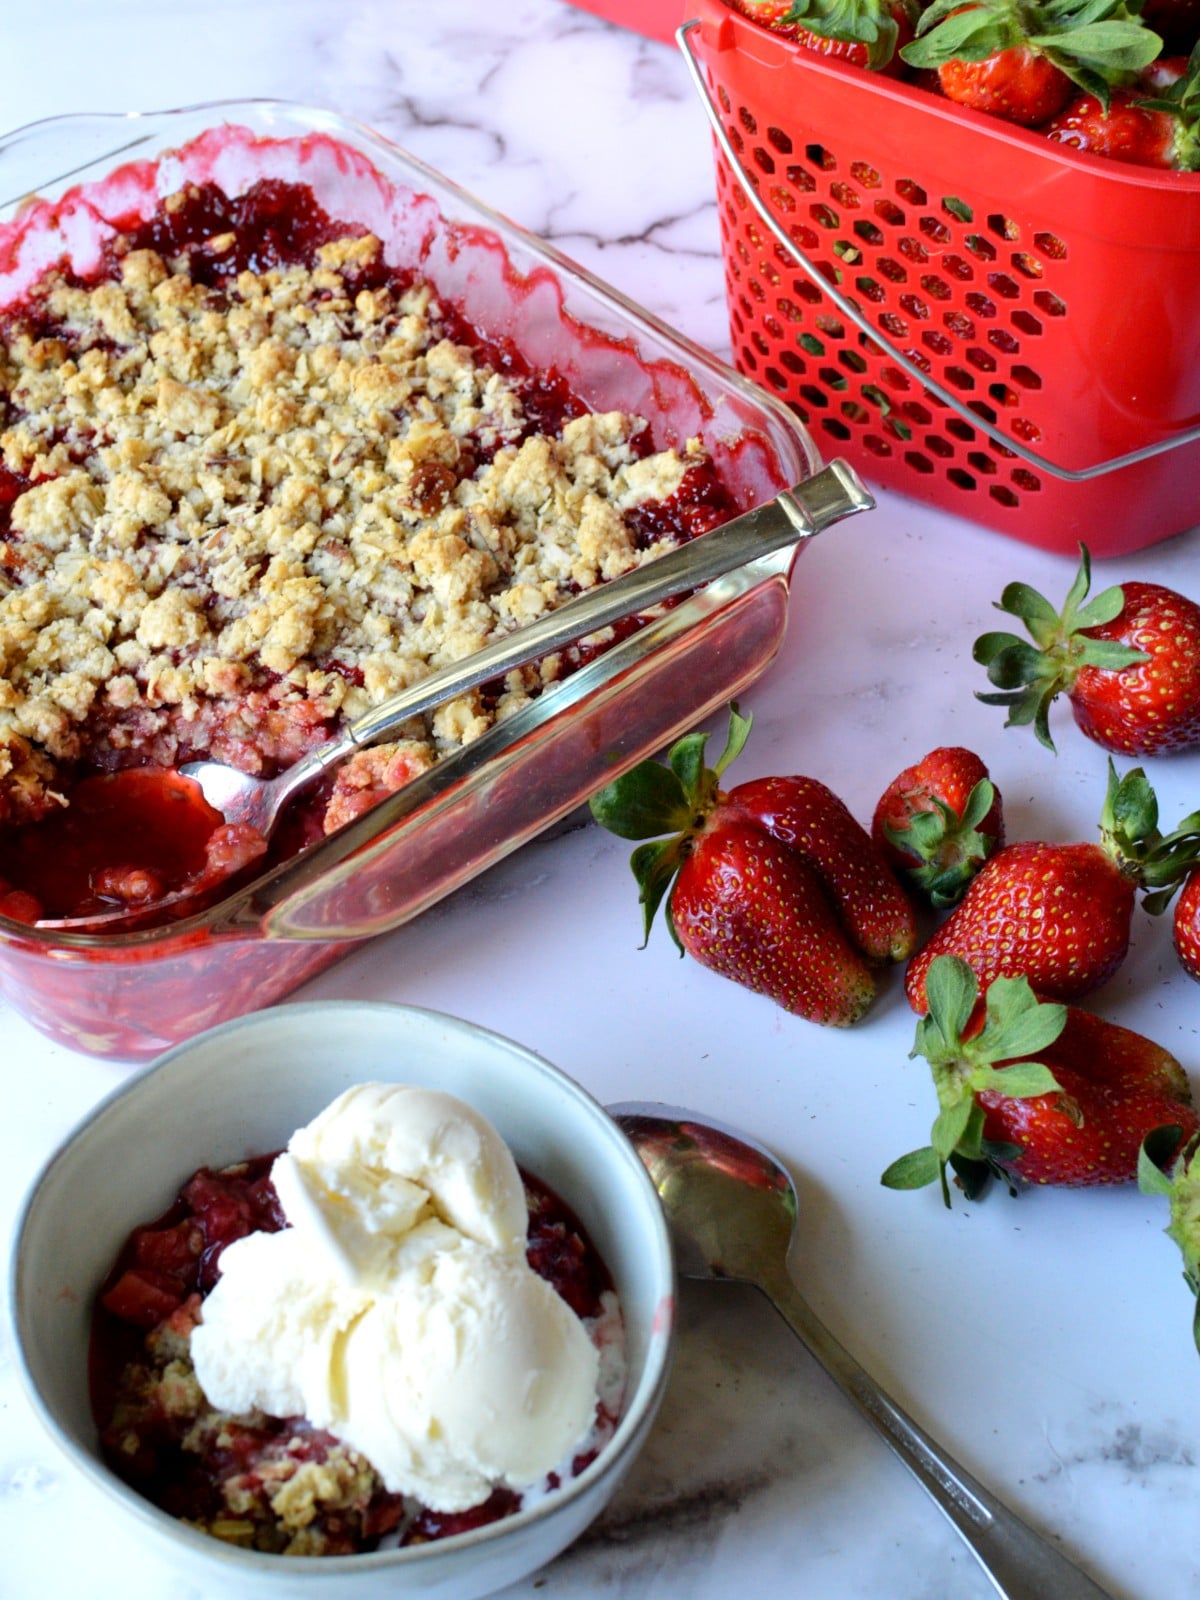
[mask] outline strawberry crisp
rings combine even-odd
[[[190,1352],[192,1332],[203,1319],[203,1301],[220,1277],[220,1254],[230,1244],[254,1232],[274,1232],[287,1225],[270,1178],[273,1154],[216,1172],[203,1168],[187,1182],[169,1213],[132,1233],[107,1280],[93,1314],[90,1381],[92,1405],[106,1461],[121,1478],[163,1510],[228,1542],[274,1554],[318,1556],[429,1542],[497,1521],[554,1489],[588,1465],[616,1431],[625,1377],[622,1313],[607,1268],[570,1208],[540,1181],[522,1172],[529,1214],[527,1260],[578,1315],[602,1356],[595,1423],[577,1453],[543,1484],[523,1492],[497,1485],[486,1500],[464,1512],[437,1511],[388,1489],[367,1458],[302,1417],[228,1414],[209,1403],[197,1379]]]
[[[507,342],[484,339],[416,273],[387,264],[379,239],[324,214],[307,188],[268,179],[235,200],[210,185],[186,189],[110,239],[97,272],[82,280],[64,263],[0,320],[0,822],[23,827],[61,811],[81,778],[135,765],[168,768],[205,755],[269,776],[327,739],[339,724],[583,591],[642,563],[732,514],[727,494],[698,444],[658,450],[641,418],[589,411],[554,370],[536,373]],[[321,797],[313,828],[331,830],[518,708],[573,665],[568,651],[445,704],[393,742],[355,755]],[[0,894],[32,890],[0,859]]]

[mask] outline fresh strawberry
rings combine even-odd
[[[725,0],[730,8],[765,26],[781,31],[787,31],[788,15],[792,8],[793,0]]]
[[[1064,1005],[1065,1020],[1062,1032],[1039,1052],[1039,1058],[1056,1073],[1061,1069],[1083,1074],[1092,1084],[1110,1093],[1153,1093],[1191,1104],[1190,1080],[1178,1060],[1166,1049],[1134,1031],[1074,1005]]]
[[[940,1103],[929,1145],[900,1158],[882,1175],[887,1187],[916,1188],[938,1180],[949,1205],[948,1166],[970,1198],[981,1193],[991,1175],[1032,1184],[1079,1186],[1131,1181],[1137,1174],[1142,1143],[1155,1130],[1170,1128],[1175,1150],[1200,1130],[1200,1119],[1192,1109],[1187,1078],[1177,1061],[1151,1040],[1074,1008],[1039,1000],[1025,978],[1001,978],[992,983],[981,1006],[976,976],[963,961],[944,955],[931,964],[928,977],[929,1012],[917,1025],[913,1054],[927,1057]]]
[[[1072,93],[1070,81],[1053,62],[1026,43],[996,51],[980,61],[946,61],[937,69],[940,90],[948,99],[1003,120],[1030,127],[1044,123],[1062,109]]]
[[[916,39],[901,49],[902,60],[913,69],[936,69],[943,93],[955,102],[1025,126],[1039,126],[1060,111],[1077,88],[1107,104],[1110,89],[1149,63],[1161,52],[1162,40],[1125,6],[1124,0],[970,0],[935,0],[919,16]]]
[[[1145,1141],[1139,1158],[1138,1185],[1144,1193],[1165,1196],[1169,1204],[1169,1221],[1166,1232],[1179,1248],[1183,1258],[1185,1280],[1196,1298],[1193,1310],[1193,1339],[1200,1352],[1200,1137],[1194,1135],[1181,1151],[1172,1139],[1153,1132]]]
[[[1110,760],[1108,786],[1101,818],[1099,843],[1021,842],[1004,847],[981,868],[959,905],[908,965],[905,987],[911,1006],[920,1013],[927,1009],[926,976],[937,955],[957,955],[969,964],[984,989],[999,977],[1026,977],[1041,996],[1062,1000],[1078,998],[1110,978],[1127,953],[1137,889],[1146,891],[1146,910],[1159,912],[1200,854],[1200,815],[1188,817],[1173,834],[1159,832],[1157,800],[1141,769],[1133,769],[1119,780]]]
[[[1106,589],[1083,604],[1090,585],[1090,552],[1081,544],[1081,563],[1060,614],[1036,591],[1021,583],[1007,585],[997,608],[1023,620],[1034,644],[1006,632],[985,633],[974,642],[974,659],[987,668],[988,678],[1001,692],[978,694],[982,702],[1008,707],[1006,726],[1033,725],[1037,738],[1054,750],[1048,724],[1049,707],[1061,692],[1068,694],[1076,723],[1087,736],[1106,749],[1140,755],[1163,754],[1200,745],[1200,606],[1167,587],[1136,581]]]
[[[940,910],[957,904],[970,881],[985,860],[1004,844],[1002,801],[978,755],[962,747],[939,747],[902,771],[885,790],[876,807],[872,827],[873,840],[897,872]]]
[[[1200,868],[1189,873],[1184,883],[1173,913],[1173,943],[1176,954],[1185,971],[1193,978],[1200,982]]]
[[[677,944],[705,965],[810,1020],[846,1026],[861,1017],[875,996],[872,962],[904,959],[915,943],[915,921],[908,899],[867,835],[836,796],[814,780],[802,777],[758,779],[726,792],[719,787],[722,775],[744,746],[751,722],[732,707],[727,745],[713,770],[703,764],[707,734],[689,734],[671,749],[668,766],[646,761],[592,797],[591,810],[598,821],[623,838],[642,840],[630,861],[639,885],[646,936],[665,896],[668,925]]]
[[[1094,95],[1077,94],[1044,129],[1047,139],[1108,159],[1166,170],[1193,171],[1200,169],[1200,50],[1191,63],[1178,57],[1156,63],[1134,86],[1113,89],[1107,110]]]
[[[904,69],[898,50],[914,36],[915,0],[726,0],[732,8],[817,53],[896,76]]]
[[[848,809],[825,785],[812,778],[795,776],[754,779],[735,788],[726,799],[777,841],[810,862],[854,944],[870,961],[885,963],[904,960],[914,949],[916,934],[914,915],[893,874],[882,864],[882,857]]]

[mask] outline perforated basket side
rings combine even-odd
[[[744,178],[717,150],[717,188],[735,357],[740,368],[786,399],[828,446],[846,452],[870,477],[1020,537],[1069,550],[1084,535],[1099,553],[1146,544],[1200,520],[1200,446],[1190,444],[1085,483],[1062,482],[1056,469],[1084,471],[1141,448],[1166,448],[1200,418],[1200,181],[1191,175],[1149,173],[1079,156],[1041,138],[950,107],[917,89],[816,57],[736,16],[715,0],[698,0],[698,49],[716,112]],[[751,187],[788,239],[786,248],[764,225],[752,203]],[[870,327],[864,333],[831,300],[831,289],[846,296]],[[947,393],[949,404],[921,382],[923,374]],[[797,270],[798,256],[816,268],[815,277]]]

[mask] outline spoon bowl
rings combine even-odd
[[[1026,1524],[972,1476],[889,1397],[817,1317],[788,1272],[787,1258],[798,1217],[798,1196],[790,1174],[767,1149],[745,1135],[681,1108],[657,1104],[623,1103],[607,1108],[637,1151],[659,1194],[672,1236],[679,1274],[692,1278],[750,1283],[762,1290],[808,1349],[927,1491],[966,1542],[1002,1600],[1112,1600],[1112,1596]]]

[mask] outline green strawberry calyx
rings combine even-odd
[[[876,70],[888,64],[894,55],[898,40],[897,18],[885,0],[795,0],[780,21],[785,24],[794,24],[817,36],[837,41],[860,43],[867,47],[867,66]]]
[[[1060,612],[1039,592],[1019,581],[1007,585],[995,607],[1023,621],[1033,642],[1006,631],[985,632],[973,644],[973,658],[987,669],[988,678],[999,693],[976,693],[983,703],[1008,707],[1006,726],[1032,726],[1039,741],[1052,751],[1056,749],[1048,727],[1048,709],[1061,692],[1069,693],[1083,667],[1115,671],[1150,660],[1148,653],[1113,641],[1087,637],[1085,631],[1115,620],[1124,608],[1124,590],[1115,585],[1086,600],[1091,581],[1090,552],[1082,543],[1080,566]]]
[[[1158,829],[1158,801],[1142,767],[1134,768],[1119,777],[1111,757],[1108,763],[1108,783],[1100,820],[1101,845],[1122,873],[1143,892],[1143,908],[1152,914],[1161,913],[1200,858],[1200,810],[1187,815],[1168,835]]]
[[[990,780],[985,778],[974,784],[961,814],[937,795],[931,795],[932,808],[913,811],[903,829],[884,823],[883,832],[893,848],[916,861],[903,867],[904,875],[921,890],[935,908],[946,909],[957,904],[981,863],[987,859],[996,842],[993,836],[978,831],[994,804],[995,790]]]
[[[1006,50],[1024,46],[1047,59],[1083,91],[1098,98],[1107,110],[1111,85],[1126,82],[1161,53],[1163,40],[1139,19],[1140,5],[1128,6],[1124,0],[975,0],[964,7],[963,0],[933,0],[918,20],[917,37],[899,52],[909,66],[935,69],[951,61],[981,62]]]
[[[1193,1322],[1193,1338],[1200,1352],[1200,1135],[1188,1141],[1171,1162],[1171,1155],[1177,1148],[1181,1130],[1177,1126],[1152,1130],[1139,1151],[1137,1178],[1139,1188],[1143,1193],[1163,1196],[1168,1200],[1170,1220],[1165,1231],[1179,1248],[1183,1259],[1183,1275],[1196,1299]]]
[[[1067,1022],[1066,1006],[1037,999],[1026,978],[996,978],[988,987],[980,1026],[978,982],[971,968],[957,956],[943,955],[931,961],[926,978],[927,1013],[918,1023],[911,1057],[924,1056],[930,1066],[939,1104],[929,1143],[899,1158],[884,1171],[880,1182],[893,1189],[915,1189],[939,1181],[945,1206],[951,1206],[947,1169],[953,1172],[968,1199],[979,1195],[993,1175],[1008,1181],[1006,1167],[1021,1153],[1019,1147],[984,1140],[985,1112],[976,1096],[988,1090],[1019,1099],[1057,1093],[1068,1112],[1074,1107],[1047,1066],[1035,1057],[1058,1038]]]
[[[642,762],[595,794],[588,804],[595,820],[621,838],[644,841],[633,852],[630,863],[639,887],[639,901],[643,910],[644,943],[648,938],[657,910],[691,850],[694,840],[722,799],[720,779],[745,746],[753,720],[740,714],[736,703],[731,705],[726,744],[714,767],[705,766],[704,755],[709,735],[701,730],[684,736],[669,751],[666,765],[653,760]],[[666,915],[669,932],[682,955],[684,949],[673,922],[668,899]]]

